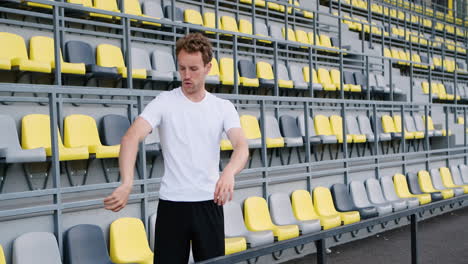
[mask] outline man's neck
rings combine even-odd
[[[184,95],[191,101],[196,103],[201,101],[205,98],[206,94],[206,91],[204,87],[203,88],[196,92],[190,94],[188,93],[182,88],[181,89]]]

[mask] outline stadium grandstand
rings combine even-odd
[[[127,207],[116,214],[104,209],[103,200],[120,182],[118,159],[122,136],[148,103],[162,92],[179,87],[180,81],[175,53],[175,41],[189,32],[201,32],[211,40],[214,50],[213,66],[206,80],[207,90],[233,103],[239,113],[242,128],[248,140],[250,155],[246,168],[236,177],[234,200],[224,206],[226,255],[203,263],[283,263],[312,254],[318,263],[327,263],[327,250],[345,244],[364,251],[363,240],[403,228],[412,242],[405,244],[411,263],[422,263],[419,223],[438,218],[443,222],[450,212],[463,211],[468,204],[468,91],[468,21],[466,0],[431,1],[427,0],[50,0],[1,0],[0,5],[0,264],[54,264],[153,263],[154,231],[163,161],[158,131],[154,130],[140,145],[133,189]],[[234,147],[224,134],[220,144],[220,171],[226,165]],[[365,263],[356,258],[342,263]]]

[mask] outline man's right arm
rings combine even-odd
[[[121,141],[119,157],[119,165],[121,177],[121,185],[115,189],[113,193],[104,199],[105,209],[111,210],[117,212],[124,208],[127,203],[129,195],[132,189],[134,177],[134,170],[137,152],[138,152],[138,144],[151,132],[152,128],[148,121],[139,116],[127,131]]]

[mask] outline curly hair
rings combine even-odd
[[[210,41],[203,34],[199,33],[191,33],[179,39],[176,43],[176,55],[178,56],[181,50],[184,50],[189,53],[201,52],[204,65],[208,64],[212,59],[212,45]]]

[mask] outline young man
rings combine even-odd
[[[208,39],[199,33],[187,35],[177,41],[176,48],[179,72],[182,80],[182,87],[162,93],[149,104],[128,130],[122,140],[119,161],[122,183],[113,193],[104,200],[105,208],[116,212],[125,207],[133,184],[135,162],[139,144],[154,129],[159,128],[165,169],[161,184],[155,231],[155,252],[154,263],[162,264],[187,263],[191,244],[195,261],[199,261],[224,255],[224,230],[223,205],[233,198],[234,176],[243,169],[248,158],[248,145],[241,129],[238,115],[232,103],[214,96],[205,90],[205,79],[211,68],[212,48]],[[220,175],[218,168],[220,153],[219,143],[223,132],[226,132],[234,150],[230,160]]]

